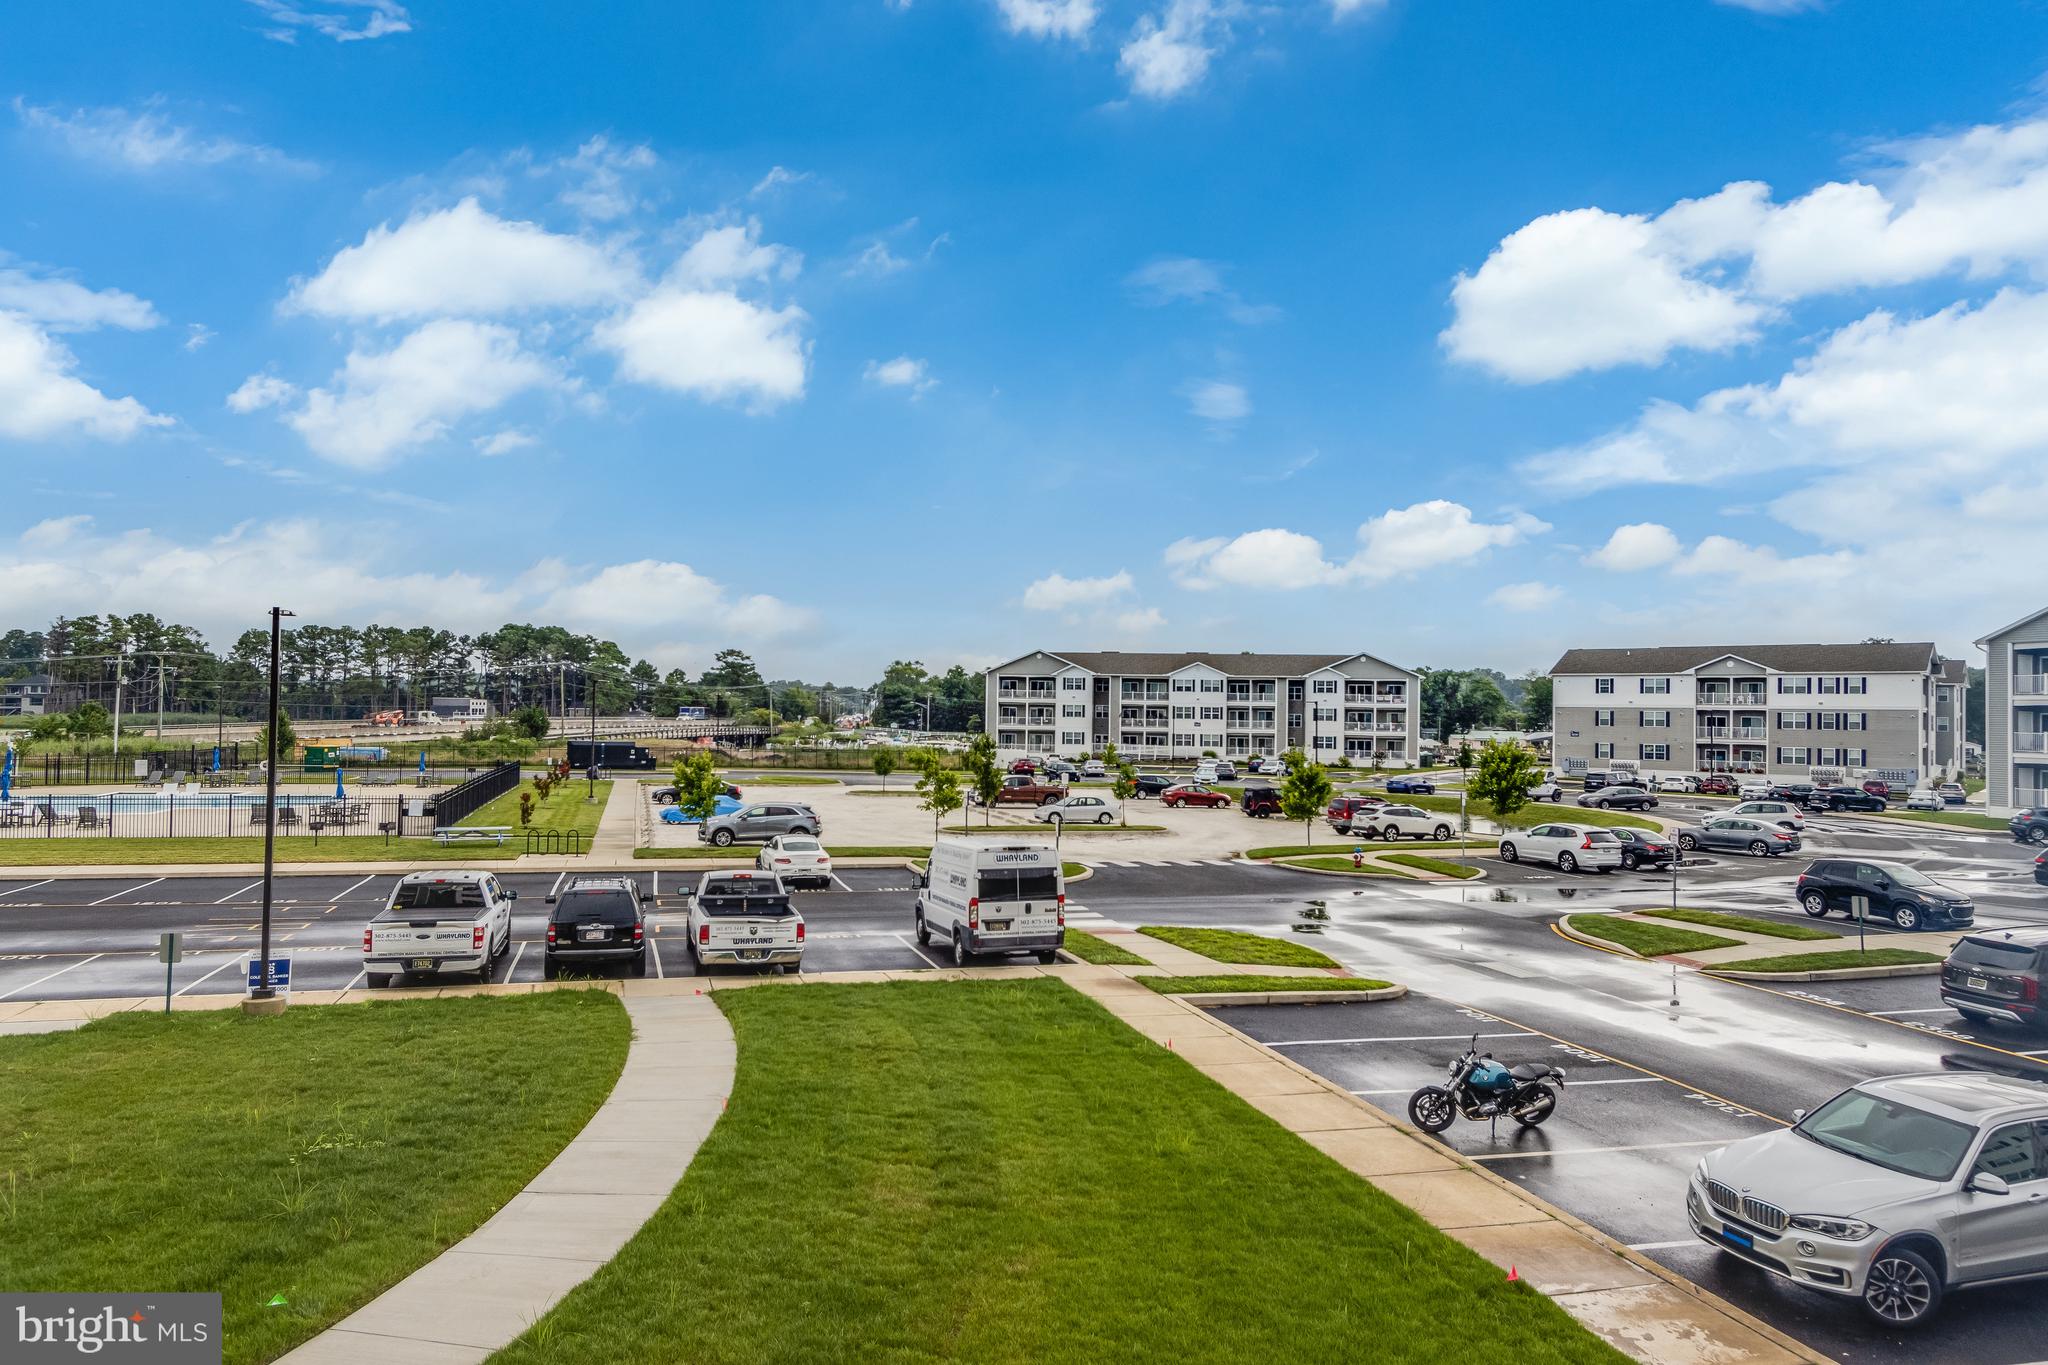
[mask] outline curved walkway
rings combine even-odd
[[[470,1365],[510,1342],[615,1254],[661,1205],[718,1119],[735,1073],[736,1048],[729,1024],[708,995],[680,982],[634,983],[622,996],[634,1033],[618,1084],[587,1125],[534,1180],[479,1229],[337,1324],[280,1359],[290,1365]]]

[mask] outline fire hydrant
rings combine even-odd
[[[1352,856],[1352,860],[1354,868],[1362,868],[1364,855],[1362,848],[1354,848]]]

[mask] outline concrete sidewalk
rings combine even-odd
[[[391,1365],[472,1365],[510,1342],[619,1251],[663,1202],[720,1116],[733,1079],[737,1054],[730,1027],[711,999],[685,982],[643,983],[624,999],[634,1034],[618,1084],[587,1125],[535,1179],[478,1230],[360,1309],[281,1359],[289,1365],[353,1365],[373,1359]]]

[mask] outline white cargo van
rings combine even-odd
[[[917,944],[927,945],[935,938],[949,946],[955,965],[964,965],[974,954],[1034,952],[1042,963],[1052,963],[1064,940],[1065,910],[1064,879],[1059,851],[1050,844],[994,845],[972,839],[941,839],[935,844],[924,884],[917,898],[915,928]]]

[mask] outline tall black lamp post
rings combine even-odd
[[[245,1006],[251,1013],[270,1014],[281,1012],[284,1003],[277,996],[271,977],[271,931],[273,899],[274,850],[278,777],[278,734],[280,675],[280,620],[295,613],[274,606],[270,611],[270,641],[268,687],[269,723],[266,727],[266,781],[260,951],[258,982]]]

